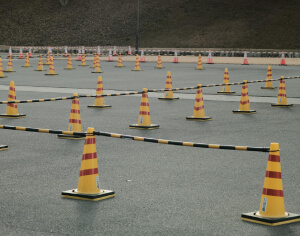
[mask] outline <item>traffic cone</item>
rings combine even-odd
[[[97,54],[100,58],[101,54],[101,51],[99,45],[97,48]]]
[[[105,105],[103,102],[104,97],[95,97],[95,100],[94,105],[91,105],[87,107],[90,108],[100,108],[98,109],[110,108],[113,106],[109,105]],[[100,95],[103,94],[103,88],[102,77],[100,76],[98,76],[98,79],[96,91],[96,95]]]
[[[214,64],[212,60],[211,50],[209,50],[209,52],[208,59],[206,64]]]
[[[76,61],[81,61],[82,59],[81,53],[81,49],[79,48],[78,50],[77,57]]]
[[[226,86],[222,86],[222,91],[216,92],[219,94],[234,94],[235,92],[230,90],[230,85],[224,85]],[[229,82],[229,77],[228,68],[225,68],[224,75],[223,84],[228,84]]]
[[[43,63],[42,54],[40,54],[38,65],[38,69],[36,70],[33,71],[47,71],[43,69]]]
[[[292,105],[294,104],[289,104],[287,103],[286,92],[284,76],[281,76],[281,78],[280,82],[278,95],[277,104],[271,104],[271,106],[286,107],[294,106]]]
[[[132,55],[132,51],[131,46],[129,46],[128,51],[128,55]]]
[[[68,49],[66,45],[65,48],[64,57],[68,57],[69,53],[68,55]]]
[[[68,190],[62,192],[62,197],[67,198],[84,200],[95,201],[103,200],[109,198],[115,197],[115,192],[111,190],[106,190],[100,189],[100,183],[98,169],[96,142],[94,134],[94,128],[88,128],[87,131],[83,152],[79,177],[77,189]]]
[[[148,97],[148,93],[146,88],[143,88],[143,92],[141,100],[139,115],[138,120],[138,124],[133,124],[128,126],[131,128],[140,129],[155,129],[159,128],[159,125],[155,124],[151,124],[151,120],[150,113]]]
[[[281,225],[300,221],[300,215],[286,212],[285,211],[282,180],[280,159],[279,144],[277,143],[271,143],[266,171],[261,199],[259,212],[243,213],[241,216],[242,220],[266,225],[273,226]]]
[[[107,63],[108,62],[112,62],[113,60],[112,54],[112,50],[110,48],[109,51],[109,55]]]
[[[164,100],[176,100],[180,98],[178,97],[173,97],[173,91],[171,90],[169,91],[165,91],[164,93],[164,97],[160,97],[157,99]],[[167,73],[166,82],[165,89],[172,89],[172,84],[171,73],[169,70]]]
[[[117,66],[114,67],[121,68],[126,67],[124,66],[123,65],[121,53],[119,53],[118,62]]]
[[[135,68],[132,70],[130,71],[143,71],[140,69],[139,56],[137,53],[136,56]]]
[[[23,56],[23,48],[21,46],[19,52],[19,57],[17,58],[21,59],[25,58]]]
[[[29,58],[29,54],[27,53],[26,52],[25,62],[24,66],[21,67],[33,67],[31,66],[30,65]]]
[[[6,78],[9,76],[4,76],[3,71],[2,59],[0,57],[0,78]]]
[[[12,47],[10,45],[8,54],[7,58],[9,58],[13,56],[12,51]]]
[[[248,91],[247,80],[243,80],[243,83],[241,95],[240,105],[238,110],[233,110],[233,113],[242,113],[247,114],[256,113],[256,111],[254,110],[250,110],[250,104],[249,100]]]
[[[142,49],[141,52],[140,60],[138,61],[142,62],[146,62],[145,59],[144,53],[144,49]]]
[[[82,132],[82,127],[81,123],[80,110],[79,103],[78,94],[73,94],[73,96],[71,110],[68,128],[68,131],[78,132]],[[70,135],[60,134],[59,133],[58,138],[67,139],[84,139],[84,137],[82,136]]]
[[[83,67],[90,66],[86,64],[85,54],[82,54],[82,58],[81,56],[82,60],[81,58],[81,64],[77,66],[82,66]]]
[[[51,61],[51,57],[49,52],[48,50],[46,60],[46,64],[42,64],[45,65],[49,65],[50,67]]]
[[[4,72],[17,72],[13,70],[12,62],[12,58],[10,57],[8,61],[7,68]]]
[[[29,47],[29,51],[28,54],[29,58],[33,58],[32,51],[32,47]]]
[[[7,107],[6,112],[5,114],[0,114],[0,117],[3,118],[22,118],[27,116],[24,114],[19,114],[18,112],[17,103],[7,103]],[[16,100],[16,96],[15,87],[14,81],[11,81],[8,95],[8,101],[14,101]]]
[[[58,75],[60,74],[56,74],[55,71],[53,58],[54,57],[50,56],[50,63],[51,63],[49,67],[49,71],[48,74],[44,74],[46,75],[53,76]]]
[[[199,55],[197,64],[197,68],[194,69],[196,70],[203,70],[202,62],[201,55],[200,53]]]
[[[96,55],[96,60],[95,71],[91,72],[92,73],[103,73],[103,71],[101,71],[100,60],[98,55]]]
[[[117,53],[116,46],[114,46],[113,52],[113,56],[117,56],[118,54]]]
[[[72,65],[72,61],[71,54],[69,54],[67,64],[67,68],[64,68],[64,70],[73,70],[77,68],[73,68]]]
[[[287,65],[285,61],[285,56],[283,51],[282,54],[280,65],[282,66],[286,66]]]
[[[173,63],[178,63],[178,57],[177,50],[175,50],[173,59]]]
[[[212,117],[206,117],[205,115],[204,104],[203,99],[202,86],[201,84],[197,84],[198,88],[196,94],[194,109],[193,116],[186,117],[186,121],[187,120],[205,121],[212,120]]]
[[[157,66],[153,68],[158,69],[163,69],[166,68],[162,66],[162,61],[161,56],[162,55],[158,54]]]
[[[273,87],[272,82],[272,75],[271,66],[268,66],[267,74],[266,81],[267,79],[265,86],[266,87],[261,87],[261,89],[275,89],[278,87]]]
[[[243,64],[241,65],[250,65],[248,64],[247,55],[247,51],[245,51],[244,54]]]
[[[93,62],[93,66],[89,68],[95,68],[96,63],[97,59],[97,54],[95,52]]]

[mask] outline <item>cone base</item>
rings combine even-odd
[[[151,126],[142,126],[137,124],[136,124],[129,125],[129,128],[138,129],[157,129],[161,126],[160,125],[154,124],[149,125]]]
[[[195,70],[205,70],[203,68],[201,69],[195,68]]]
[[[235,94],[237,92],[232,91],[228,92],[220,91],[216,93],[219,94]]]
[[[216,64],[214,63],[205,63],[208,64]]]
[[[77,190],[75,189],[71,190],[63,191],[62,193],[62,197],[67,198],[83,200],[96,201],[98,201],[110,198],[115,197],[115,192],[111,190],[101,190],[99,194],[86,194],[74,192]]]
[[[12,72],[17,72],[15,71],[9,71],[5,70],[7,71],[2,71],[5,72],[9,73]]]
[[[11,115],[4,114],[0,114],[0,118],[22,118],[26,117],[26,114]]]
[[[279,64],[279,66],[287,66],[287,64]]]
[[[115,68],[122,68],[127,66],[115,66]]]
[[[231,112],[235,113],[248,114],[256,113],[256,110],[240,111],[242,110],[234,110]]]
[[[77,65],[83,67],[88,67],[90,65]]]
[[[8,146],[6,145],[0,145],[0,151],[3,150],[7,150],[8,148]]]
[[[86,138],[83,136],[69,135],[60,134],[56,136],[58,136],[58,138],[63,139],[68,139],[81,140]]]
[[[60,74],[46,74],[44,75],[51,76],[55,76]]]
[[[50,64],[44,64],[42,65],[50,66]]]
[[[276,89],[278,87],[261,87],[261,89]]]
[[[102,71],[98,72],[90,72],[93,73],[105,73]]]
[[[108,62],[114,62],[112,60],[110,61],[105,61]]]
[[[251,222],[256,223],[272,226],[274,226],[292,223],[295,222],[299,222],[300,220],[300,215],[298,214],[288,213],[287,212],[288,216],[280,218],[269,218],[261,217],[256,215],[257,212],[251,212],[249,213],[245,213],[241,214],[241,218],[242,220]]]
[[[294,105],[292,104],[284,104],[286,105],[282,104],[271,104],[271,106],[284,107],[290,107]]]
[[[131,70],[132,71],[144,71],[142,70],[133,70],[135,69]]]
[[[0,78],[7,78],[9,76],[1,76]]]
[[[36,71],[48,71],[46,70],[33,70]]]
[[[204,118],[200,117],[202,118],[191,116],[187,117],[186,116],[186,120],[190,120],[201,121],[207,121],[212,120],[212,117],[202,117]]]
[[[243,65],[250,65],[248,64],[240,64]]]
[[[86,107],[91,108],[104,109],[110,108],[113,106],[109,105],[107,105],[99,106],[91,105]]]
[[[178,100],[179,98],[180,97],[167,98],[163,97],[159,97],[158,99],[163,100]]]
[[[165,67],[154,67],[154,69],[165,69]]]
[[[75,68],[64,68],[64,70],[73,70],[77,68]]]
[[[27,68],[32,67],[34,66],[32,66],[20,66],[22,67],[26,67],[24,68],[29,67]]]

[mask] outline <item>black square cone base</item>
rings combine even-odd
[[[187,117],[186,116],[186,120],[202,121],[207,121],[212,120],[212,117],[204,117],[202,118],[191,116]]]
[[[290,107],[294,105],[292,104],[288,104],[284,105],[278,104],[271,104],[271,106],[278,107]]]
[[[214,63],[205,63],[208,64],[216,64]]]
[[[83,67],[88,67],[90,65],[77,65]]]
[[[60,74],[46,74],[44,75],[51,76],[55,76]]]
[[[285,64],[279,64],[279,66],[288,66]]]
[[[132,71],[144,71],[142,70],[133,70],[135,69],[131,70]]]
[[[203,69],[199,69],[195,68],[194,70],[205,70]]]
[[[3,76],[1,77],[0,78],[7,78],[9,76]]]
[[[34,66],[20,66],[22,67],[29,68]]]
[[[129,128],[136,129],[157,129],[161,126],[160,125],[154,124],[149,125],[151,126],[144,126],[136,124],[131,124],[133,125],[129,125]]]
[[[64,70],[73,70],[77,68],[75,68],[64,68]]]
[[[154,67],[154,69],[165,69],[165,67]]]
[[[8,73],[15,72],[17,71],[9,71],[5,70],[7,71],[2,71]]]
[[[287,213],[288,214],[286,217],[278,218],[270,218],[262,217],[257,215],[256,216],[257,212],[252,212],[248,213],[245,213],[241,214],[241,219],[245,221],[248,221],[254,223],[262,224],[272,226],[282,225],[291,223],[298,222],[300,221],[300,216],[299,214]]]
[[[105,73],[102,71],[98,72],[90,72],[93,73]]]
[[[42,65],[49,66],[50,66],[50,64],[44,64]]]
[[[33,70],[36,71],[48,71],[46,70]]]
[[[109,105],[107,105],[99,106],[91,105],[86,107],[90,108],[103,109],[111,108],[113,106]]]
[[[26,117],[26,114],[11,115],[4,114],[0,114],[0,118],[22,118]]]
[[[70,190],[64,191],[62,193],[62,197],[67,198],[82,200],[94,201],[98,201],[110,198],[115,197],[115,192],[111,190],[101,190],[99,194],[88,194],[78,193],[77,194],[76,189],[72,189],[74,190]]]
[[[248,64],[240,64],[243,65],[250,65]]]
[[[82,140],[86,138],[83,136],[70,135],[58,134],[58,138],[63,139],[69,139],[78,140]]]
[[[231,112],[236,113],[247,114],[251,114],[256,113],[256,110],[240,111],[242,110],[234,110]]]
[[[7,150],[8,148],[8,146],[6,145],[0,145],[0,151],[3,150]]]
[[[127,66],[115,66],[115,68],[122,68]]]
[[[115,62],[113,61],[105,61],[108,62]]]
[[[277,89],[277,87],[261,87],[261,89]]]
[[[216,93],[219,94],[234,94],[237,93],[233,91],[229,92],[220,91]]]
[[[159,97],[158,99],[163,100],[178,100],[179,98],[180,97],[167,98],[163,97]]]

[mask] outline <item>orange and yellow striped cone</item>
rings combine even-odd
[[[201,54],[199,54],[197,65],[197,69],[196,67],[195,70],[203,70],[202,59],[201,58]]]
[[[281,76],[281,78],[280,82],[278,95],[277,102],[276,104],[271,104],[271,106],[286,107],[294,106],[292,105],[294,104],[289,104],[287,103],[286,92],[284,76]]]
[[[3,72],[17,72],[13,70],[12,62],[12,58],[10,57],[9,58],[7,66],[7,69]]]
[[[50,67],[51,61],[51,57],[49,52],[48,50],[46,60],[46,64],[43,65],[49,65]]]
[[[158,69],[163,69],[166,68],[162,66],[162,61],[161,56],[162,55],[158,54],[157,66],[153,68]]]
[[[95,100],[94,105],[91,105],[87,107],[90,108],[100,108],[98,109],[110,108],[113,106],[109,105],[105,105],[103,102],[104,97],[95,97]],[[98,79],[96,91],[96,95],[100,95],[103,94],[103,89],[102,76],[98,76]]]
[[[270,149],[264,182],[259,211],[255,212],[245,213],[241,215],[242,220],[267,225],[274,226],[286,224],[300,221],[300,214],[286,213],[285,211],[282,180],[280,159],[279,144],[277,143],[271,143]]]
[[[52,76],[58,75],[60,74],[56,74],[55,71],[53,58],[54,57],[50,56],[50,63],[51,63],[49,67],[49,71],[47,75],[46,73],[45,75]]]
[[[145,87],[143,90],[144,93],[142,95],[139,114],[138,120],[138,124],[134,124],[128,126],[131,128],[142,129],[155,129],[159,128],[159,125],[155,124],[151,124],[151,120],[150,113],[148,97],[148,91]]]
[[[136,54],[136,58],[135,67],[132,71],[142,71],[140,68],[139,56],[140,55]]]
[[[95,70],[92,72],[90,73],[103,73],[103,71],[101,71],[101,69],[100,60],[98,55],[96,55],[96,59]]]
[[[216,92],[219,94],[234,94],[235,92],[230,90],[230,85],[224,85],[226,86],[222,86],[222,91]],[[228,68],[225,68],[224,75],[223,84],[228,84],[229,82],[229,77]]]
[[[273,87],[272,82],[272,75],[271,66],[268,66],[267,74],[266,81],[267,79],[265,86],[266,87],[261,87],[261,89],[275,89],[278,87]]]
[[[196,94],[194,109],[193,116],[186,117],[186,121],[187,120],[205,121],[212,120],[212,117],[206,117],[205,114],[204,105],[202,89],[202,85],[201,84],[197,84],[198,88]]]
[[[86,64],[86,60],[85,55],[84,53],[81,58],[81,64],[77,66],[81,66],[83,67],[90,66]]]
[[[78,132],[82,132],[82,127],[81,123],[80,110],[79,103],[78,94],[73,94],[72,104],[71,109],[70,116],[69,120],[68,131]],[[71,135],[60,134],[59,133],[58,138],[69,139],[83,139],[85,138],[81,136]]]
[[[0,78],[6,78],[9,76],[4,76],[3,71],[3,67],[2,60],[0,57]]]
[[[39,58],[38,65],[38,69],[36,70],[33,71],[47,71],[43,69],[43,60],[42,55],[41,53]]]
[[[256,111],[254,110],[250,110],[250,104],[249,100],[248,91],[247,80],[243,80],[243,83],[241,95],[240,105],[238,110],[233,110],[233,113],[242,113],[247,114],[256,113]]]
[[[64,68],[64,70],[73,70],[77,68],[73,68],[72,65],[72,61],[71,54],[68,54],[67,68]]]
[[[18,112],[17,103],[7,103],[7,107],[6,112],[5,114],[0,114],[0,117],[3,118],[22,118],[27,116],[24,114],[19,114]],[[15,87],[14,81],[11,81],[10,84],[9,92],[8,97],[8,101],[14,101],[16,100],[16,96]]]
[[[89,68],[95,68],[96,63],[97,59],[96,55],[98,54],[94,54],[93,65],[93,66]]]
[[[33,66],[30,66],[29,57],[28,53],[26,53],[25,62],[24,66],[21,67],[31,67]]]
[[[118,62],[117,66],[114,67],[121,68],[125,67],[123,64],[121,53],[119,53]]]
[[[96,142],[94,134],[94,128],[88,128],[85,140],[81,164],[79,177],[77,189],[68,190],[62,192],[62,197],[67,198],[84,200],[95,201],[103,200],[105,199],[114,197],[115,195],[114,191],[110,190],[106,190],[100,189],[100,182],[99,177],[97,155]]]
[[[164,100],[176,100],[180,98],[178,97],[174,97],[173,95],[173,91],[171,90],[169,91],[165,91],[164,93],[164,97],[160,97],[157,99]],[[168,70],[167,75],[165,89],[172,89],[172,85],[171,72],[169,71]]]

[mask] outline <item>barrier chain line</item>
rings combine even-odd
[[[51,101],[64,100],[73,99],[74,97],[75,96],[72,96],[68,97],[64,97],[52,98],[40,99],[24,100],[4,101],[0,101],[0,104],[19,103],[27,103],[42,102]],[[137,92],[116,93],[114,94],[107,94],[89,95],[91,94],[83,95],[78,95],[78,98],[85,97],[101,97],[116,96],[133,95],[146,93],[143,91],[139,91]],[[198,89],[199,87],[200,86],[197,86],[193,87],[176,88],[172,89],[150,89],[146,91],[148,92],[155,92],[174,91],[187,90]],[[227,83],[215,84],[203,85],[201,86],[202,88],[207,87],[212,87],[229,85],[239,85],[246,84],[243,82],[238,82],[234,83]],[[278,81],[282,79],[280,78],[276,78],[278,79],[260,80],[247,81],[247,83],[254,83],[272,81]],[[286,77],[283,79],[296,79],[300,78],[300,76],[296,76],[292,77]]]
[[[238,146],[228,145],[210,144],[200,143],[186,142],[169,140],[161,139],[157,139],[145,137],[134,136],[121,134],[113,133],[98,131],[93,131],[93,135],[103,136],[115,138],[128,139],[136,141],[150,142],[153,143],[165,144],[181,146],[193,147],[206,148],[215,149],[234,150],[247,151],[266,152],[270,152],[270,147],[260,147]],[[37,132],[45,133],[60,134],[72,135],[81,136],[85,136],[88,134],[85,132],[79,132],[67,131],[57,130],[43,129],[26,127],[16,126],[0,125],[0,129],[5,129],[22,131]]]

